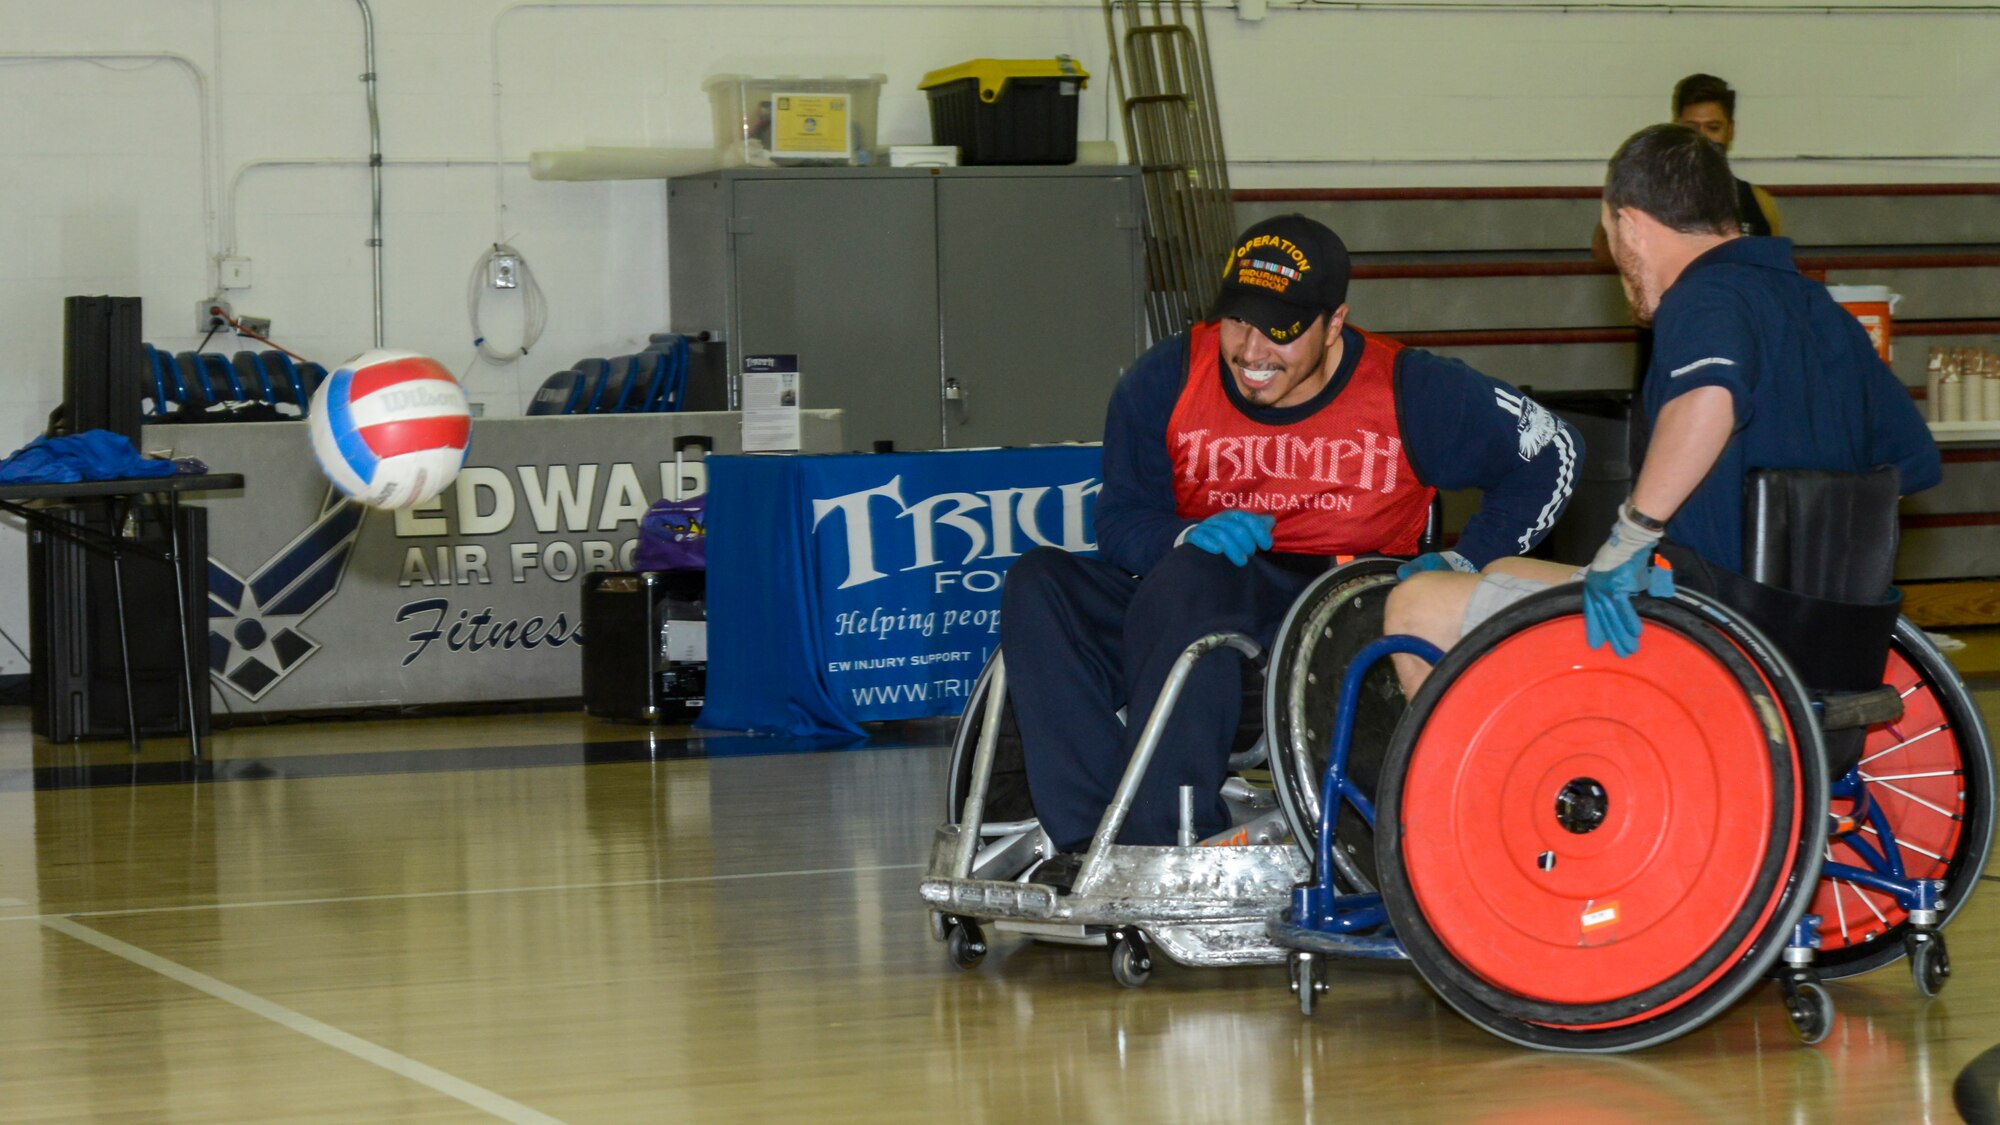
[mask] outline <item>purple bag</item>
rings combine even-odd
[[[705,496],[697,496],[681,500],[662,500],[650,506],[641,519],[634,568],[639,571],[706,570]]]

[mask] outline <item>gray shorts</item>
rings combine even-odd
[[[1469,601],[1462,621],[1460,635],[1461,639],[1501,611],[1533,595],[1552,588],[1550,584],[1531,579],[1497,573],[1482,574]],[[1578,568],[1572,575],[1571,581],[1580,581],[1586,568]]]

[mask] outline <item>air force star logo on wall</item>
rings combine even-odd
[[[209,560],[210,665],[213,676],[254,703],[314,653],[321,645],[300,630],[304,620],[339,590],[365,510],[329,489],[319,518],[245,580],[214,559]]]

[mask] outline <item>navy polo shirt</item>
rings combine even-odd
[[[1864,472],[1883,465],[1896,465],[1905,495],[1934,486],[1941,478],[1940,453],[1907,390],[1879,356],[1857,319],[1833,300],[1824,285],[1801,276],[1793,262],[1790,239],[1746,236],[1725,242],[1695,259],[1663,296],[1654,318],[1654,350],[1643,388],[1643,403],[1649,422],[1676,397],[1703,386],[1724,386],[1734,399],[1735,431],[1719,460],[1668,525],[1668,536],[1712,563],[1741,572],[1744,483],[1747,472],[1766,468]]]

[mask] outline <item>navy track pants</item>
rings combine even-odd
[[[1042,824],[1059,850],[1075,852],[1085,849],[1109,803],[1174,661],[1192,640],[1219,630],[1243,632],[1267,647],[1293,601],[1329,564],[1329,559],[1261,553],[1240,569],[1223,557],[1183,544],[1140,580],[1107,562],[1046,547],[1029,551],[1010,568],[1003,588],[1002,643],[1033,803]],[[1242,705],[1243,659],[1227,648],[1202,658],[1189,678],[1117,842],[1167,846],[1177,842],[1180,786],[1194,788],[1194,830],[1199,839],[1226,829],[1230,816],[1219,794]],[[1115,714],[1121,706],[1128,710],[1125,724]]]

